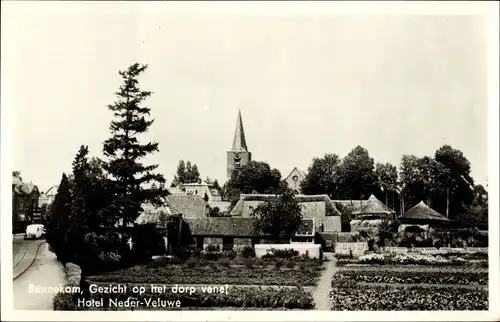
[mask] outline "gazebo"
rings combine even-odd
[[[420,228],[427,229],[430,227],[448,227],[452,222],[450,219],[431,208],[422,201],[407,211],[399,217],[400,225],[400,231],[405,229],[410,226],[419,226]]]
[[[362,220],[385,219],[393,219],[394,215],[396,214],[394,210],[391,209],[384,204],[373,195],[372,194],[369,198],[361,208],[351,213],[355,219]]]
[[[354,220],[350,221],[351,231],[359,231],[363,230],[368,231],[378,231],[380,226],[384,220],[390,220],[394,219],[395,215],[395,211],[391,209],[384,204],[373,195],[371,195],[369,199],[364,202],[363,206],[352,212],[351,214],[354,218]]]

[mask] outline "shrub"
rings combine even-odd
[[[288,268],[294,268],[295,266],[295,262],[290,260],[285,260],[283,264]]]
[[[165,266],[170,263],[170,262],[169,258],[165,257],[161,257],[153,260],[149,263],[147,265],[148,268],[153,268]]]
[[[249,246],[245,246],[242,250],[241,252],[241,256],[244,258],[248,258],[255,257],[255,249],[253,247]]]
[[[288,259],[296,257],[300,253],[296,250],[292,249],[282,249],[284,250],[278,249],[271,249],[271,254],[278,258]]]
[[[255,262],[256,261],[252,258],[244,258],[243,260],[244,266],[248,268],[252,268],[254,266]]]
[[[231,261],[227,258],[221,258],[218,260],[218,264],[222,266],[223,267],[230,267]]]
[[[191,258],[187,260],[186,263],[186,264],[188,268],[192,268],[196,266],[197,264],[197,260],[193,258]]]
[[[209,252],[219,252],[220,250],[220,246],[217,244],[209,244],[208,246],[207,244],[206,251]]]
[[[279,258],[278,260],[277,258],[274,264],[274,265],[277,270],[281,269],[281,268],[283,265],[283,260]]]
[[[77,305],[75,300],[73,298],[73,294],[69,293],[57,293],[53,299],[53,310],[56,311],[73,311],[82,310]]]
[[[225,252],[224,250],[222,254],[225,258],[226,257],[231,260],[235,259],[236,255],[237,257],[237,252],[236,252],[233,250],[225,250]]]

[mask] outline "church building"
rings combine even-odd
[[[241,109],[238,114],[237,122],[233,142],[232,149],[227,152],[227,174],[229,180],[233,171],[248,163],[251,159],[251,152],[248,151],[243,125],[241,113]]]

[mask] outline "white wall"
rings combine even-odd
[[[282,250],[287,249],[293,249],[299,252],[299,255],[302,255],[308,252],[310,258],[320,258],[320,251],[321,245],[317,244],[308,243],[300,244],[293,244],[256,244],[255,249],[256,257],[261,257],[266,254],[268,250],[273,249],[278,249]]]

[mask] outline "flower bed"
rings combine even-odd
[[[423,311],[438,310],[488,310],[488,292],[480,290],[469,290],[449,288],[422,288],[418,287],[406,288],[389,287],[381,286],[367,287],[363,286],[362,288],[350,287],[344,287],[342,288],[334,287],[330,293],[330,299],[333,305],[332,310],[343,311],[390,311],[413,310]]]
[[[140,295],[131,291],[133,286],[138,284],[126,284],[127,288],[127,293],[111,294],[107,294],[99,293],[93,294],[92,299],[97,300],[103,299],[104,309],[114,310],[114,307],[109,307],[110,299],[125,301],[131,296],[142,304],[133,310],[146,310],[159,309],[147,304],[148,299],[153,299],[163,301],[180,301],[180,308],[173,308],[165,307],[164,310],[173,309],[181,310],[188,307],[196,307],[200,308],[211,307],[237,307],[262,308],[310,309],[314,307],[314,301],[311,293],[301,288],[293,287],[295,288],[271,287],[265,288],[257,287],[231,288],[227,294],[223,293],[212,293],[194,292],[193,294],[185,293],[151,293],[150,284],[144,284],[146,291]],[[71,309],[77,309],[76,304]],[[66,310],[71,308],[65,307]]]
[[[413,284],[417,283],[440,284],[453,284],[468,285],[473,284],[488,285],[488,273],[486,272],[479,273],[471,271],[450,272],[436,271],[424,271],[420,270],[414,271],[410,270],[400,271],[396,271],[382,270],[378,271],[370,270],[341,270],[332,278],[332,286],[342,286],[348,279],[356,282],[377,283],[390,283]]]
[[[431,255],[412,254],[404,255],[394,255],[373,253],[371,254],[364,255],[356,259],[351,259],[345,258],[337,260],[337,266],[342,266],[350,264],[370,264],[391,265],[395,264],[410,265],[418,264],[419,265],[442,266],[456,266],[467,265],[484,267],[488,267],[488,261],[485,259],[483,254],[479,255],[475,254],[470,255],[466,254],[461,257],[454,255],[446,255],[446,258],[440,255],[435,256]]]
[[[242,285],[278,285],[309,286],[316,285],[318,279],[321,273],[321,267],[309,268],[304,265],[292,268],[272,266],[267,266],[263,268],[243,267],[227,267],[215,265],[204,267],[190,267],[179,265],[168,265],[156,267],[138,266],[94,276],[89,277],[89,280],[97,282],[122,283],[140,283],[189,284],[219,284]]]

